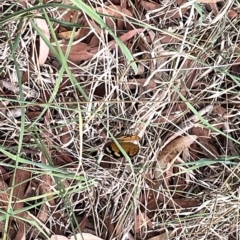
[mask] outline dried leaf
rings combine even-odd
[[[8,188],[8,186],[2,178],[0,178],[0,200],[3,206],[4,204],[6,207],[9,201],[8,194],[7,195],[6,191]]]
[[[65,144],[69,143],[69,142],[71,139],[71,135],[68,127],[67,126],[63,126],[62,131],[62,133],[60,137],[61,142],[65,145]]]
[[[58,37],[61,39],[69,40],[71,38],[73,31],[66,31],[64,32],[58,33]],[[73,40],[75,40],[79,39],[80,33],[80,28],[79,30],[74,32]]]
[[[221,1],[224,1],[222,0],[195,0],[199,3],[215,3]]]
[[[79,233],[76,235],[76,239],[79,240],[103,240],[103,239],[89,233]],[[75,240],[74,236],[73,236],[69,239],[71,240]]]
[[[173,9],[169,11],[165,11],[167,12],[165,14],[161,14],[160,17],[160,18],[169,19],[170,19],[170,21],[175,19],[182,18],[185,13],[189,10],[190,6],[187,7],[178,9]]]
[[[231,20],[235,18],[235,17],[239,17],[239,14],[237,10],[231,10],[227,13],[227,17]]]
[[[123,18],[124,20],[124,16],[132,16],[132,13],[127,9],[122,6],[112,5],[105,7],[97,7],[96,10],[99,13],[101,13],[105,15],[105,21],[107,26],[111,29],[115,29],[116,27],[115,21],[116,23],[117,21],[117,29],[119,30],[123,30],[124,25]],[[112,17],[107,17],[107,15],[111,16]],[[116,20],[113,19],[115,18]]]
[[[169,238],[175,236],[174,235],[175,234],[172,234],[173,235],[171,237],[171,234],[172,233],[174,232],[172,231],[168,232],[170,233],[164,233],[154,237],[147,239],[150,240],[166,240],[171,239]],[[175,231],[174,233],[176,233]]]
[[[78,63],[83,60],[87,60],[91,58],[98,52],[99,52],[99,48],[97,47],[92,47],[89,45],[85,43],[80,42],[76,44],[73,44],[72,46],[69,55],[69,60],[75,63]],[[126,42],[138,33],[140,33],[144,31],[144,29],[135,29],[128,32],[120,37],[119,38],[122,42]],[[108,45],[110,49],[112,49],[118,46],[115,40],[111,41],[110,41]],[[66,45],[61,46],[63,53],[65,53],[68,46],[68,43],[66,43]],[[54,56],[53,53],[50,52],[50,56]]]
[[[196,199],[180,198],[174,198],[175,203],[178,205],[182,208],[186,208],[195,207],[199,205],[200,203],[200,201]]]
[[[219,154],[216,147],[215,146],[211,141],[212,141],[211,137],[210,130],[205,128],[199,127],[193,127],[191,131],[192,134],[198,136],[198,140],[200,144],[202,151],[205,156],[210,158],[214,157],[218,157],[219,155]]]
[[[128,9],[124,8],[123,8],[120,6],[114,5],[110,5],[105,8],[99,7],[96,8],[96,11],[99,13],[110,15],[112,17],[118,18],[122,18],[125,16],[123,15],[132,16],[132,14]]]
[[[142,0],[143,1],[140,1],[141,6],[147,10],[148,11],[154,10],[160,8],[161,5],[157,3],[153,2],[146,1]]]
[[[61,235],[52,235],[51,238],[51,240],[70,240],[66,237]]]
[[[161,171],[167,167],[167,164],[172,162],[178,154],[186,148],[188,148],[197,138],[197,136],[193,135],[188,135],[190,136],[179,137],[174,140],[167,145],[158,156],[156,167],[154,174],[156,179],[158,179],[161,174]]]
[[[24,240],[26,239],[25,230],[25,226],[24,222],[23,222],[19,220],[17,220],[18,224],[18,228],[16,236],[14,240]]]
[[[39,54],[38,58],[39,64],[41,67],[45,62],[49,54],[49,48],[43,39],[40,36],[39,47]],[[35,21],[37,26],[39,27],[41,31],[45,36],[48,39],[46,40],[50,40],[50,34],[48,26],[45,20],[43,19],[38,18],[34,18]]]
[[[211,3],[209,4],[214,14],[217,15],[218,13],[218,8],[216,3]]]
[[[10,186],[12,185],[13,181],[16,183],[17,183],[13,190],[13,200],[14,204],[13,209],[16,210],[22,209],[24,205],[24,202],[18,200],[23,200],[24,198],[26,186],[28,185],[28,181],[30,180],[31,176],[31,172],[29,171],[25,171],[21,169],[17,169],[16,172],[16,174],[12,176],[11,180],[10,181]],[[15,176],[15,181],[13,178]]]
[[[135,233],[139,233],[142,227],[143,229],[143,227],[147,228],[147,226],[152,229],[153,227],[152,221],[149,219],[145,212],[144,213],[140,212],[140,214],[136,216],[135,221],[135,225],[134,230],[135,228]]]

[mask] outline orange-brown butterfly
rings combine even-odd
[[[119,142],[119,143],[121,146],[129,156],[130,157],[136,156],[139,151],[139,146],[136,144],[132,142],[135,141],[139,141],[140,139],[138,136],[134,135],[130,136],[122,136],[115,139]],[[118,147],[115,142],[112,141],[105,144],[104,149],[105,153],[106,153],[115,157],[116,158],[124,157],[121,151]]]

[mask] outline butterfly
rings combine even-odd
[[[123,136],[116,138],[116,139],[121,146],[129,156],[130,157],[136,156],[139,151],[139,146],[132,142],[139,141],[140,139],[139,137],[135,135],[130,135],[132,136]],[[116,143],[112,141],[107,143],[106,143],[104,147],[104,152],[116,158],[124,157],[123,156],[123,154],[116,144]]]

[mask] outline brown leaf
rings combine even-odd
[[[87,60],[94,56],[98,51],[99,53],[99,48],[97,47],[92,47],[89,45],[85,43],[80,42],[76,44],[74,44],[72,45],[69,56],[69,60],[75,63],[78,63],[83,60]],[[144,31],[144,29],[135,29],[128,32],[120,37],[119,38],[122,42],[126,42],[138,33],[140,33]],[[110,41],[108,45],[110,49],[116,48],[118,46],[115,40],[111,41]],[[68,45],[68,43],[66,43],[66,45],[61,46],[63,53],[65,53],[67,49]],[[50,56],[54,56],[53,53],[50,52]]]
[[[89,233],[79,233],[76,235],[76,239],[79,240],[103,240],[103,239]],[[73,236],[69,239],[71,240],[75,240],[74,236]],[[61,240],[60,238],[59,240]]]
[[[239,11],[237,10],[231,10],[227,13],[227,17],[231,20],[235,18],[235,17],[239,17]]]
[[[63,144],[67,144],[71,139],[71,135],[68,127],[67,126],[63,126],[62,129],[62,133],[60,137],[60,139]]]
[[[24,205],[24,201],[21,201],[24,199],[25,191],[27,185],[29,180],[31,177],[31,173],[30,171],[26,171],[21,169],[17,169],[15,175],[13,174],[10,180],[10,186],[13,186],[13,195],[12,200],[14,203],[13,207],[14,211],[22,209]],[[18,221],[18,226],[17,235],[15,239],[16,240],[26,239],[25,238],[25,226],[20,220],[16,220]],[[21,212],[18,214],[17,215],[22,217],[24,214],[24,212]]]
[[[18,230],[16,236],[14,240],[24,240],[26,239],[25,230],[25,226],[24,222],[23,222],[19,220],[17,220],[18,224]]]
[[[141,229],[141,228],[145,227],[145,228],[149,227],[149,228],[153,229],[153,224],[152,222],[148,217],[144,211],[144,213],[140,212],[140,214],[135,217],[135,228],[134,226],[135,233],[139,233]]]
[[[85,43],[80,42],[76,44],[72,44],[68,59],[74,63],[80,63],[80,61],[85,60],[87,60],[91,58],[95,54],[100,50],[97,48],[93,48],[87,44]],[[63,53],[67,53],[66,52],[68,46],[68,43],[64,44],[66,45],[61,46]],[[54,56],[52,52],[50,52],[50,56]]]
[[[210,130],[205,128],[199,127],[193,127],[191,131],[191,134],[198,136],[198,140],[200,144],[199,144],[202,150],[203,154],[207,157],[211,158],[214,156],[219,156],[217,149],[213,143],[210,141],[212,141],[210,133]]]
[[[160,34],[159,37],[159,38],[162,44],[163,42],[163,44],[170,43],[178,43],[182,41],[181,38],[182,37],[177,37],[164,34]]]
[[[111,17],[120,18],[124,18],[124,15],[131,16],[132,16],[132,14],[128,9],[124,8],[123,8],[120,6],[115,5],[111,5],[109,6],[105,7],[107,8],[97,7],[95,10],[99,13],[110,15]]]
[[[214,2],[215,3],[211,3],[209,4],[214,14],[217,15],[218,13],[218,8],[216,3]]]
[[[174,198],[175,203],[181,207],[182,208],[187,208],[194,207],[198,206],[200,202],[196,199],[180,198]]]
[[[161,5],[157,3],[153,2],[146,1],[142,0],[143,1],[140,1],[141,6],[147,10],[147,11],[154,10],[158,8],[160,8]]]
[[[162,170],[166,168],[168,163],[170,163],[175,159],[178,154],[186,148],[188,148],[197,138],[197,136],[193,135],[188,135],[190,136],[179,137],[174,140],[167,145],[158,156],[156,167],[154,174],[155,178],[158,179],[161,174]]]
[[[174,231],[169,231],[168,233],[164,233],[154,237],[152,237],[146,240],[166,240],[170,239],[170,238],[175,236],[176,232]]]
[[[10,180],[10,186],[12,186],[13,182],[14,182],[13,197],[12,199],[15,204],[14,203],[13,209],[16,210],[22,209],[24,205],[24,202],[18,200],[22,200],[24,199],[25,191],[27,184],[31,177],[31,173],[30,171],[26,171],[21,169],[17,169],[15,175],[12,175],[12,177]],[[12,178],[15,176],[15,179]]]
[[[239,77],[240,75],[240,58],[237,58],[234,62],[232,66],[231,65],[231,69],[234,74],[234,75]]]
[[[7,195],[6,191],[8,188],[8,186],[2,178],[0,178],[0,201],[2,204],[3,205],[7,206],[7,205],[9,201],[8,194]]]
[[[70,240],[66,237],[61,235],[52,235],[51,238],[51,240]]]
[[[121,41],[125,43],[127,41],[133,37],[138,33],[138,34],[142,33],[145,29],[141,28],[137,29],[135,29],[130,31],[126,33],[120,37],[119,38]],[[116,41],[114,40],[112,41],[110,41],[108,45],[111,49],[115,48],[117,45]]]
[[[174,20],[175,19],[181,18],[188,10],[190,7],[189,5],[188,7],[177,9],[173,9],[169,11],[165,11],[167,12],[165,14],[161,14],[160,17],[161,18]],[[181,11],[181,15],[180,13]]]
[[[195,0],[199,3],[215,3],[221,1],[224,1],[222,0]]]
[[[127,9],[121,6],[113,5],[109,5],[109,6],[102,8],[104,7],[98,7],[97,6],[96,11],[105,15],[105,20],[107,26],[111,29],[115,29],[116,27],[115,21],[116,23],[117,21],[117,29],[119,30],[123,30],[125,22],[122,20],[126,17],[124,16],[132,16],[132,13]],[[108,15],[112,17],[108,17],[106,15]],[[116,20],[113,19],[116,18]]]
[[[109,236],[113,236],[115,228],[112,219],[113,221],[113,213],[111,213],[111,214],[105,217],[104,222],[108,230],[108,234]]]
[[[43,39],[40,36],[39,46],[39,50],[38,57],[39,65],[42,66],[45,62],[49,54],[49,48]],[[38,18],[34,18],[35,21],[37,26],[39,27],[41,31],[45,36],[48,39],[46,40],[50,40],[50,34],[48,26],[45,20],[43,19]]]
[[[73,33],[73,31],[67,31],[59,33],[58,32],[58,37],[61,39],[69,40],[71,37]],[[75,40],[79,39],[80,33],[80,28],[79,30],[74,32],[73,39],[74,40]]]
[[[37,118],[41,113],[40,111],[35,111],[37,112],[27,112],[26,115],[30,120]]]
[[[176,1],[178,5],[179,6],[187,2],[186,0],[176,0]]]

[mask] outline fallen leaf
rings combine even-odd
[[[95,10],[99,13],[101,13],[105,15],[105,21],[107,26],[111,29],[116,29],[116,25],[115,22],[117,22],[117,29],[119,30],[123,30],[124,25],[124,21],[123,21],[126,16],[132,16],[132,13],[127,9],[121,6],[114,5],[110,5],[103,8],[104,7],[97,7]],[[108,17],[109,16],[111,17]]]
[[[59,33],[58,32],[58,37],[61,39],[69,40],[71,37],[73,33],[74,35],[73,36],[73,40],[75,40],[79,39],[80,33],[80,28],[79,30],[74,32],[74,34],[73,31],[67,31]]]
[[[235,18],[235,17],[239,17],[239,10],[231,10],[227,13],[227,17],[231,20]]]
[[[155,178],[157,179],[161,176],[162,170],[166,168],[169,163],[173,163],[172,162],[180,152],[182,152],[184,149],[189,147],[197,138],[197,136],[193,135],[188,135],[190,136],[179,137],[174,140],[167,145],[159,154],[157,160],[156,167],[154,173]]]
[[[169,231],[168,233],[164,233],[154,237],[147,239],[148,240],[167,240],[175,236],[176,232],[174,231]],[[173,233],[175,234],[172,234]]]
[[[144,213],[140,212],[139,215],[138,214],[135,218],[135,228],[134,226],[135,233],[139,233],[143,227],[147,229],[148,226],[149,228],[153,229],[153,224],[152,222],[148,217],[144,211]]]
[[[92,47],[85,43],[79,42],[77,43],[72,45],[69,55],[68,59],[73,62],[76,63],[78,63],[83,60],[87,60],[91,58],[98,52],[99,52],[99,47]],[[140,34],[141,33],[145,30],[143,29],[135,29],[128,32],[120,37],[119,38],[122,42],[126,42],[138,33]],[[111,49],[113,49],[117,47],[118,45],[115,40],[113,40],[108,43],[108,47]],[[66,45],[61,46],[63,53],[65,53],[67,49],[68,45],[68,43],[64,44]],[[50,56],[54,56],[55,55],[51,52],[50,51]]]
[[[231,67],[232,73],[233,71],[234,76],[239,77],[240,75],[240,66],[239,68],[240,64],[240,58],[237,58],[234,62]]]
[[[190,6],[187,7],[178,9],[177,7],[177,9],[173,9],[169,11],[167,11],[163,14],[162,14],[159,16],[160,18],[169,19],[173,21],[175,19],[182,18],[185,13],[190,9]]]
[[[0,178],[0,200],[3,206],[4,204],[6,207],[9,201],[8,194],[7,195],[6,191],[8,188],[8,186],[2,178]]]
[[[66,237],[61,235],[52,235],[51,238],[51,240],[70,240]]]
[[[106,8],[98,7],[95,9],[98,13],[101,13],[105,15],[107,14],[111,16],[112,17],[118,18],[122,18],[123,20],[124,16],[124,15],[131,16],[132,16],[132,14],[128,9],[124,8],[123,8],[120,6],[115,5],[112,5],[108,6]]]
[[[61,133],[62,131],[62,133],[60,137],[61,142],[65,145],[66,144],[71,140],[71,136],[69,128],[67,126],[63,126],[62,129]]]
[[[31,173],[30,171],[26,171],[21,169],[17,169],[15,174],[13,174],[10,180],[10,186],[13,186],[13,194],[12,201],[14,202],[13,206],[13,210],[15,211],[23,209],[24,205],[24,201],[22,201],[24,198],[26,186],[28,185],[28,182],[31,178]],[[24,240],[25,238],[25,224],[20,220],[16,219],[17,223],[18,221],[18,225],[17,234],[15,240]],[[23,217],[24,213],[25,212],[21,212],[17,214],[18,216]],[[14,182],[14,186],[13,184]]]
[[[30,120],[37,118],[41,113],[40,111],[35,111],[37,112],[27,112],[26,115]]]
[[[24,198],[26,186],[28,185],[28,182],[31,178],[31,172],[29,171],[25,171],[21,169],[17,169],[15,175],[12,175],[12,177],[9,185],[12,186],[13,181],[16,185],[13,190],[13,197],[12,199],[14,203],[13,209],[16,211],[22,209],[24,205],[24,201],[20,201],[18,200],[23,200]],[[12,178],[15,176],[15,179]],[[21,212],[20,216],[22,214]]]
[[[201,3],[215,3],[220,1],[224,1],[222,0],[196,0],[196,2]]]
[[[72,240],[76,240],[74,239],[81,240],[103,240],[103,239],[89,233],[78,233],[75,237],[73,236],[69,239]],[[60,240],[62,239],[58,239],[56,240]]]
[[[107,228],[109,236],[113,236],[115,228],[113,222],[113,213],[110,213],[109,215],[104,218],[104,222]]]
[[[219,155],[219,154],[216,147],[213,143],[214,142],[211,136],[210,130],[205,128],[199,127],[193,127],[191,130],[191,134],[196,135],[200,144],[199,144],[202,150],[202,152],[205,156],[209,158],[218,157]]]
[[[25,230],[25,226],[24,222],[23,222],[19,220],[17,220],[18,224],[18,230],[16,236],[14,240],[24,240],[26,239]]]
[[[40,67],[41,66],[44,64],[49,54],[49,48],[48,46],[42,38],[43,37],[40,37],[39,46],[38,59]],[[50,41],[50,34],[48,26],[45,20],[43,19],[38,18],[34,18],[36,24],[40,29],[43,34],[44,34],[48,41],[49,39]]]
[[[127,41],[133,37],[138,33],[138,34],[142,33],[145,29],[141,28],[137,29],[135,29],[130,31],[126,33],[120,37],[119,38],[122,42],[126,42]],[[110,41],[108,45],[111,49],[115,48],[117,45],[116,41],[114,40],[112,41]]]
[[[217,15],[218,13],[218,8],[216,3],[211,3],[209,4],[214,14]]]
[[[145,10],[149,11],[154,10],[160,8],[161,5],[157,3],[153,2],[146,1],[142,0],[143,1],[140,1],[141,6],[144,8],[145,8]]]

